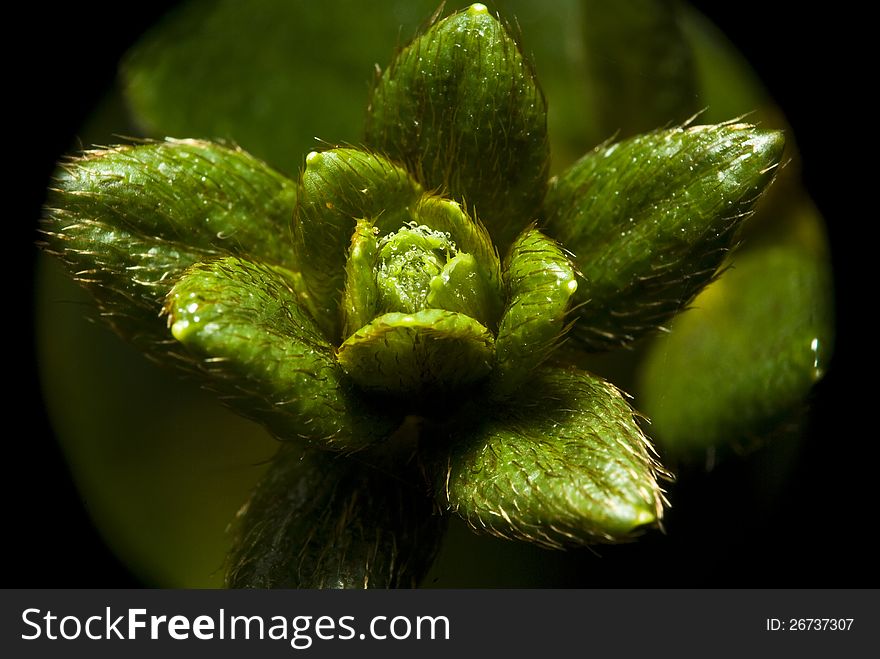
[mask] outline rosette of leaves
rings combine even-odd
[[[551,179],[547,105],[532,65],[506,23],[478,4],[431,23],[375,78],[362,144],[311,151],[298,178],[288,178],[240,148],[197,139],[161,141],[92,150],[63,164],[46,213],[45,244],[93,294],[102,315],[115,330],[154,358],[195,376],[234,410],[265,425],[282,446],[239,518],[226,581],[233,587],[391,587],[416,585],[425,574],[444,534],[444,514],[460,515],[474,530],[554,548],[626,541],[661,523],[666,505],[661,482],[666,475],[623,392],[577,365],[581,354],[629,345],[668,323],[715,279],[754,205],[775,176],[783,154],[783,133],[735,120],[707,126],[686,122],[602,144]],[[664,99],[657,107],[658,123],[687,119],[683,105]]]

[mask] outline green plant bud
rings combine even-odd
[[[223,397],[224,402],[245,416],[260,421],[282,440],[302,438],[332,449],[349,452],[361,449],[388,435],[397,422],[368,411],[336,362],[333,349],[310,317],[301,307],[284,270],[228,257],[190,267],[169,293],[164,310],[173,336],[193,355],[192,364]]]
[[[447,262],[457,252],[446,234],[413,223],[383,238],[380,243],[376,278],[379,291],[379,306],[385,312],[415,313],[426,308],[432,280],[439,277]]]
[[[601,101],[597,110],[600,131],[606,136],[627,137],[676,122],[684,122],[702,109],[699,98],[695,59],[679,25],[678,4],[675,0],[628,0],[624,2],[609,2],[601,0],[582,0],[584,42],[588,67],[594,98]]]
[[[278,232],[288,225],[296,197],[294,184],[245,152],[195,140],[169,141],[96,150],[62,164],[50,196],[43,228],[47,250],[56,254],[97,299],[102,316],[119,332],[147,349],[157,349],[157,343],[167,341],[167,331],[157,314],[169,289],[183,270],[195,262],[228,254],[247,256],[287,267],[294,267],[289,248],[277,239]]]
[[[383,157],[360,150],[346,148],[308,154],[302,175],[293,231],[294,252],[309,292],[316,305],[315,319],[331,339],[336,340],[340,333],[338,309],[345,279],[345,255],[358,219],[369,219],[384,233],[394,231],[411,220],[423,190],[404,170]]]
[[[479,3],[429,24],[375,77],[361,148],[341,147],[308,154],[297,180],[290,181],[238,148],[175,140],[93,151],[64,165],[48,205],[44,243],[96,297],[102,317],[140,347],[198,377],[230,407],[285,441],[236,525],[227,583],[234,587],[394,587],[418,585],[436,551],[443,529],[438,507],[457,514],[478,531],[554,548],[627,541],[663,522],[662,468],[625,393],[574,365],[596,361],[584,352],[624,346],[671,323],[671,334],[645,346],[640,392],[668,455],[683,462],[787,428],[827,366],[833,339],[831,280],[820,216],[792,214],[790,192],[810,211],[795,182],[760,207],[777,220],[741,234],[739,228],[780,168],[783,133],[736,122],[691,127],[687,118],[706,104],[749,112],[767,100],[732,52],[710,52],[716,39],[695,14],[685,14],[686,45],[675,0],[628,0],[623,7],[591,0],[567,0],[552,11],[515,0],[553,87],[556,161],[566,163],[615,131],[628,139],[602,144],[550,182],[547,103],[513,30]],[[135,122],[148,132],[229,138],[289,172],[316,136],[356,144],[356,99],[369,91],[356,83],[388,34],[410,30],[423,4],[388,2],[363,14],[352,0],[328,7],[278,0],[211,0],[176,13],[131,53],[121,75]],[[111,365],[102,345],[75,351],[77,332],[44,320],[42,361],[53,415],[75,430],[64,441],[86,490],[129,493],[104,507],[110,536],[142,565],[158,565],[170,551],[140,542],[139,516],[124,513],[134,488],[107,473],[180,477],[180,460],[147,470],[116,461],[138,456],[138,446],[117,456],[114,414],[87,414]],[[162,398],[156,417],[180,426],[187,456],[251,430]],[[213,545],[209,524],[170,524],[185,545]],[[130,374],[116,385],[130,402],[149,399],[142,376]],[[627,357],[595,363],[628,383],[638,365]],[[150,569],[161,578],[191,579],[188,569]],[[745,238],[750,247],[729,259],[730,248]],[[183,507],[208,511],[201,496]],[[676,126],[629,138],[630,132]],[[556,350],[570,336],[572,351]]]
[[[417,587],[432,561],[445,528],[444,519],[435,514],[422,477],[416,468],[395,469],[395,473],[328,452],[301,449],[297,445],[284,444],[241,514],[227,576],[227,586],[234,588],[380,588]]]
[[[452,231],[434,230],[428,226],[410,222],[398,230],[380,238],[376,238],[379,228],[362,219],[358,222],[346,266],[346,288],[344,293],[345,337],[367,324],[376,315],[393,312],[412,314],[427,308],[443,309],[471,316],[483,324],[494,324],[497,318],[496,311],[501,301],[501,294],[492,278],[497,260],[493,250],[488,263],[481,264],[471,255],[460,251],[452,238]],[[456,203],[445,200],[428,202],[426,197],[420,204],[427,212],[416,212],[417,217],[427,216],[430,220],[463,236],[466,243],[483,250],[479,228],[464,214]]]
[[[599,350],[629,343],[649,331],[657,329],[688,304],[714,276],[734,240],[735,230],[773,178],[782,155],[784,140],[781,132],[757,129],[749,124],[723,124],[658,131],[595,149],[553,182],[546,201],[547,233],[567,246],[585,280],[576,293],[579,320],[572,333],[586,349]]]
[[[484,5],[475,4],[436,23],[406,46],[377,80],[368,108],[366,142],[404,164],[427,189],[437,189],[458,201],[464,201],[481,217],[498,245],[504,247],[535,217],[546,190],[549,167],[549,146],[546,127],[546,103],[531,68],[505,26],[491,16]]]
[[[490,372],[493,360],[494,338],[489,330],[472,318],[459,313],[436,309],[429,309],[411,314],[389,313],[380,316],[348,338],[338,349],[337,355],[339,362],[352,379],[365,390],[417,396],[441,391],[450,391],[482,379]]]
[[[509,404],[476,412],[471,425],[454,433],[449,461],[436,486],[441,504],[463,517],[474,530],[506,538],[526,540],[550,548],[626,540],[661,520],[665,501],[657,481],[662,470],[652,456],[650,444],[637,425],[633,411],[617,389],[599,378],[575,369],[542,368],[534,373],[530,386]]]
[[[537,229],[531,228],[521,234],[514,243],[506,259],[504,275],[508,291],[508,306],[502,317],[496,342],[496,364],[493,376],[493,392],[497,397],[510,394],[526,381],[535,367],[545,360],[556,346],[564,332],[565,317],[571,299],[577,288],[574,270],[567,256],[556,242],[540,233]]]
[[[810,254],[798,246],[767,246],[739,254],[732,268],[696,298],[693,308],[673,321],[669,335],[659,337],[646,358],[640,378],[640,398],[659,442],[668,453],[679,458],[705,459],[706,450],[746,447],[797,412],[813,384],[821,378],[831,357],[833,338],[833,308],[830,267],[826,260]]]

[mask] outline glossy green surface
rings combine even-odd
[[[119,331],[149,350],[163,350],[157,344],[167,340],[166,329],[157,312],[165,295],[184,268],[198,261],[228,254],[247,255],[274,264],[290,266],[292,254],[276,237],[287,228],[296,200],[294,184],[244,152],[205,142],[185,140],[90,151],[61,165],[47,204],[49,209],[43,225],[49,251],[59,256],[73,275],[94,295],[105,318]]]
[[[471,306],[472,316],[491,329],[495,330],[505,297],[501,274],[501,263],[495,246],[485,226],[477,219],[473,219],[461,205],[455,201],[435,196],[425,195],[419,203],[416,216],[419,223],[448,234],[459,251],[472,257],[473,261],[463,266],[471,283],[472,292],[467,296],[476,301]],[[438,282],[438,290],[432,295],[444,298],[444,303],[459,307],[461,302],[452,302],[448,293],[440,288]],[[460,310],[440,304],[438,299],[438,306],[452,310]],[[454,276],[458,282],[464,271]],[[462,266],[455,264],[452,268],[457,269]],[[452,278],[453,272],[448,273]]]
[[[379,300],[379,292],[376,280],[375,267],[378,256],[378,240],[376,235],[378,231],[370,220],[358,220],[352,236],[345,268],[345,285],[342,301],[342,337],[347,338],[377,315]]]
[[[420,186],[401,168],[384,157],[361,150],[345,148],[310,153],[306,159],[306,167],[300,178],[299,197],[292,234],[293,252],[316,307],[315,319],[333,341],[339,339],[339,306],[345,278],[345,256],[358,220],[369,220],[379,227],[382,234],[395,231],[411,220],[422,191]]]
[[[668,125],[656,110],[685,88],[687,61],[666,13],[624,21],[616,4],[602,20],[623,28],[615,44],[596,20],[597,43],[581,43],[582,5],[570,0],[544,3],[507,2],[472,8],[423,30],[442,39],[419,38],[378,80],[373,100],[383,95],[403,113],[430,110],[429,121],[404,122],[400,145],[428,145],[412,159],[416,177],[430,169],[437,178],[417,185],[400,163],[349,146],[308,154],[298,187],[241,152],[201,142],[185,142],[233,177],[215,176],[166,154],[140,166],[110,151],[87,163],[99,176],[81,176],[56,198],[88,219],[68,223],[56,212],[53,244],[71,247],[62,256],[99,298],[110,324],[135,340],[161,341],[213,384],[230,404],[288,439],[304,434],[343,451],[359,450],[352,464],[329,455],[285,449],[243,521],[233,585],[413,585],[436,541],[415,487],[402,494],[374,471],[371,450],[395,451],[384,412],[417,411],[419,424],[454,426],[455,447],[430,477],[452,486],[440,503],[451,504],[475,527],[553,547],[628,539],[663,516],[655,464],[621,394],[587,373],[538,368],[565,328],[574,278],[565,250],[574,251],[584,275],[576,294],[580,346],[614,348],[665,322],[712,277],[741,215],[772,173],[782,141],[771,132],[730,125],[652,133],[633,146],[605,144],[564,174],[552,191],[548,213],[526,210],[544,194],[546,160],[537,157],[548,137],[527,141],[545,105],[510,33],[536,61],[548,91],[557,170],[614,129],[593,120],[584,88],[603,89],[616,125]],[[318,5],[272,0],[243,4],[220,0],[185,9],[137,49],[125,71],[134,112],[153,133],[232,138],[290,173],[314,145],[313,135],[357,145],[371,62],[387,62],[395,39],[404,41],[427,12],[420,1],[359,4],[343,0]],[[207,465],[234,470],[212,451],[247,456],[227,435],[256,433],[207,406],[164,397],[136,422],[164,438],[155,448],[171,455],[167,465],[149,457],[149,432],[132,431],[125,451],[103,438],[130,422],[59,386],[53,395],[58,418],[101,446],[70,449],[83,489],[95,497],[118,547],[163,584],[202,585],[198,556],[207,556],[216,583],[223,537],[202,524],[187,525],[174,497],[192,518],[210,509],[219,529],[255,468],[229,489]],[[410,223],[448,234],[455,248],[444,251],[415,288],[430,311],[379,317],[375,272],[381,241]],[[810,389],[796,373],[805,361],[790,354],[802,337],[795,331],[770,354],[756,355],[762,410],[782,414]],[[78,374],[101,361],[54,355],[55,360],[97,394],[100,377],[149,404],[150,392],[105,369],[91,381]],[[157,314],[165,294],[186,266],[207,260],[178,285],[197,305],[176,304],[176,343]],[[506,261],[505,276],[483,220],[506,245],[535,219],[561,246],[535,232]],[[729,410],[709,397],[681,398],[705,427],[728,422]],[[621,84],[584,76],[586,52],[607,48]],[[712,83],[713,98],[726,89],[730,52],[698,71]],[[716,348],[735,350],[751,314],[730,315]],[[682,382],[692,375],[688,349],[663,357]],[[783,288],[753,286],[748,305],[770,307]],[[372,108],[368,133],[381,121],[393,133],[398,116]],[[652,414],[660,436],[682,415]],[[169,480],[169,493],[147,485],[149,468]],[[489,15],[497,9],[523,28],[524,38]],[[758,237],[771,242],[789,230],[787,219]],[[540,101],[532,109],[499,97],[505,92]],[[126,505],[147,520],[141,533],[125,517]],[[699,32],[698,65],[711,44],[711,32]],[[641,218],[638,229],[618,226],[625,211]],[[411,484],[409,468],[395,463],[386,469]],[[238,469],[267,457],[264,442],[257,457],[238,457]],[[415,57],[437,51],[424,76]],[[183,463],[206,485],[185,484]],[[794,271],[776,265],[765,271],[785,280]],[[175,534],[166,548],[149,535]],[[406,96],[422,82],[431,94]],[[728,86],[740,105],[739,77]],[[359,388],[395,396],[361,396]],[[161,183],[169,171],[175,194]],[[111,399],[128,412],[126,396]],[[707,139],[683,142],[703,130]],[[116,450],[130,462],[107,458]],[[667,386],[665,371],[652,381]]]
[[[426,308],[433,281],[439,279],[448,261],[456,256],[456,250],[448,235],[414,223],[382,238],[376,266],[376,275],[380,308],[385,312],[415,313]]]

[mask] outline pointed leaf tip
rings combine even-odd
[[[306,166],[301,176],[293,232],[293,251],[306,286],[314,302],[314,318],[331,340],[338,341],[342,333],[339,309],[346,278],[345,271],[346,256],[358,220],[368,220],[384,232],[395,231],[411,219],[423,190],[403,168],[380,155],[354,148],[339,148],[321,152],[313,151],[306,158]]]
[[[584,279],[575,296],[579,318],[572,335],[588,349],[599,350],[622,346],[659,327],[688,305],[695,295],[711,280],[735,241],[736,230],[774,177],[785,147],[783,132],[759,129],[747,124],[731,123],[656,131],[593,150],[552,183],[545,205],[547,233],[571,250]]]
[[[535,372],[527,391],[502,406],[478,411],[472,425],[454,433],[452,451],[437,488],[441,503],[464,518],[475,530],[503,537],[529,541],[550,549],[627,540],[660,521],[666,501],[657,481],[665,472],[653,457],[653,450],[635,420],[633,411],[615,387],[583,371],[545,367]]]
[[[42,228],[47,237],[45,248],[65,262],[70,272],[93,294],[105,319],[121,334],[162,358],[168,333],[158,316],[166,294],[183,271],[197,261],[233,254],[291,268],[292,264],[290,245],[278,237],[287,230],[296,200],[296,185],[244,151],[198,140],[170,140],[92,150],[61,165]]]
[[[577,288],[577,283],[574,268],[568,256],[557,243],[533,227],[520,234],[512,245],[505,262],[504,276],[508,295],[507,307],[502,317],[496,341],[496,363],[492,379],[493,396],[502,398],[515,391],[530,378],[531,374],[552,352],[560,342],[565,330],[566,318],[571,299]]]
[[[366,140],[369,145],[403,162],[427,189],[437,188],[474,209],[497,242],[504,249],[534,217],[546,190],[549,167],[549,147],[546,124],[546,103],[533,71],[506,28],[479,3],[435,23],[403,49],[377,81],[368,108]]]

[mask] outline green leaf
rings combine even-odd
[[[301,178],[293,234],[294,253],[316,308],[315,319],[331,338],[339,338],[339,306],[345,278],[345,256],[358,219],[368,219],[384,233],[395,231],[411,220],[422,193],[421,188],[403,169],[381,156],[356,149],[345,148],[310,153],[306,160],[306,166]]]
[[[171,135],[233,140],[287,174],[296,173],[304,154],[315,148],[315,137],[350,143],[358,142],[374,63],[382,61],[399,36],[402,24],[412,31],[436,6],[436,2],[372,2],[367,12],[361,0],[335,0],[319,3],[278,0],[203,0],[185,3],[154,28],[130,51],[122,67],[122,80],[133,115],[149,136],[161,137]]]
[[[607,136],[626,137],[676,123],[682,123],[701,110],[694,57],[681,29],[675,0],[628,0],[624,2],[609,2],[601,0],[582,0],[585,50],[602,132]]]
[[[193,366],[206,377],[209,386],[219,391],[226,403],[245,416],[264,423],[271,432],[283,440],[302,438],[336,450],[349,452],[361,449],[388,435],[397,422],[372,414],[353,390],[335,359],[333,349],[301,306],[284,270],[228,257],[190,267],[169,294],[165,308],[172,335],[185,346],[193,357]]]
[[[295,445],[283,445],[268,472],[253,494],[238,525],[236,541],[231,555],[227,583],[231,588],[383,588],[416,587],[431,565],[445,527],[442,517],[435,514],[422,477],[415,467],[397,468],[395,477],[385,469],[338,455],[312,450],[303,451]]]
[[[834,331],[830,263],[796,245],[767,246],[740,254],[731,268],[694,300],[694,308],[673,321],[669,335],[659,338],[652,347],[641,370],[640,400],[665,451],[679,458],[703,458],[707,450],[747,446],[769,433],[799,409],[814,383],[821,378],[831,357]]]
[[[501,320],[496,342],[496,363],[493,375],[493,394],[503,396],[515,391],[530,377],[531,372],[547,358],[559,342],[564,331],[565,316],[572,296],[577,288],[577,283],[571,262],[559,245],[533,228],[522,233],[513,244],[506,259],[504,274],[508,292],[508,305]]]
[[[458,201],[464,201],[485,222],[498,246],[506,246],[535,217],[546,190],[549,162],[549,146],[546,127],[546,103],[531,68],[505,26],[491,16],[485,6],[476,4],[435,24],[403,49],[377,81],[368,108],[366,142],[371,146],[402,162],[427,189],[438,188]]]
[[[411,314],[389,313],[380,316],[348,338],[339,348],[337,354],[339,362],[352,379],[362,388],[372,391],[398,393],[412,397],[440,392],[450,392],[480,380],[488,374],[492,367],[494,339],[490,331],[472,318],[458,313],[436,309],[428,309]]]
[[[195,140],[172,141],[94,150],[62,164],[47,204],[48,208],[43,227],[47,249],[63,260],[71,273],[94,294],[102,314],[116,330],[149,350],[168,336],[158,316],[164,297],[182,271],[197,261],[229,254],[247,256],[287,267],[294,266],[289,244],[279,238],[289,225],[296,198],[295,184],[243,151]]]
[[[587,280],[577,290],[579,320],[572,333],[586,349],[601,350],[626,344],[659,327],[684,308],[705,285],[712,280],[735,238],[735,231],[774,176],[783,152],[783,133],[759,129],[751,125],[735,123],[658,131],[597,148],[552,183],[546,202],[546,232],[573,252],[576,265]]]
[[[524,540],[551,548],[628,540],[649,526],[660,524],[665,500],[656,478],[664,472],[652,456],[651,446],[634,419],[633,411],[616,387],[583,371],[546,368],[536,371],[530,386],[507,405],[477,410],[469,423],[454,432],[450,457],[438,480],[437,491],[442,505],[464,518],[474,530],[507,538]]]

